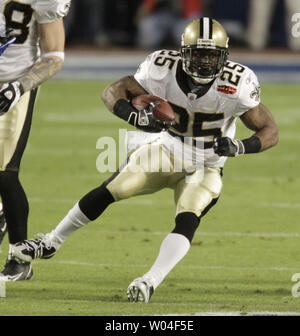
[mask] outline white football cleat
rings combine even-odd
[[[147,303],[149,302],[154,290],[153,286],[144,278],[141,277],[134,280],[132,282],[128,287],[127,292],[128,299],[130,302],[134,302]]]

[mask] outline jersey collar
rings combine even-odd
[[[176,80],[178,85],[185,95],[188,95],[189,93],[193,93],[197,95],[197,98],[199,98],[206,94],[209,90],[213,84],[215,80],[211,81],[209,84],[197,86],[193,86],[191,79],[189,77],[184,71],[182,67],[182,62],[180,59],[177,64],[176,75]]]

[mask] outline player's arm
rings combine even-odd
[[[56,20],[58,21],[39,25],[40,46],[41,46],[42,59],[33,66],[29,72],[20,78],[18,80],[22,86],[24,91],[25,92],[37,87],[41,84],[48,80],[58,72],[61,70],[64,58],[65,36],[63,21],[63,19]]]
[[[255,153],[261,152],[274,146],[278,143],[278,128],[274,119],[270,111],[262,104],[259,105],[247,111],[240,117],[245,126],[249,129],[255,132],[250,138],[239,140],[237,139],[233,140],[228,137],[215,138],[214,151],[220,156],[237,156],[242,154]]]
[[[0,88],[0,113],[3,114],[13,107],[24,93],[39,86],[60,71],[64,58],[65,34],[62,18],[54,22],[43,24],[39,24],[39,32],[42,57],[27,73],[13,82],[3,84]]]
[[[111,112],[114,112],[114,107],[116,103],[120,100],[130,101],[133,97],[147,93],[141,85],[137,82],[133,76],[126,76],[117,81],[113,83],[104,90],[102,94],[102,99],[107,107]]]
[[[151,112],[146,109],[142,111],[139,111],[132,106],[130,102],[132,98],[140,95],[147,94],[144,88],[137,82],[133,76],[126,76],[117,81],[113,83],[104,90],[102,94],[102,99],[105,104],[110,111],[117,116],[122,119],[129,123],[129,124],[147,132],[159,132],[163,130],[167,127],[166,123],[161,121],[154,118]]]
[[[247,128],[255,132],[253,136],[258,138],[260,142],[260,146],[259,153],[274,146],[278,143],[279,137],[278,132],[278,128],[274,119],[270,111],[262,104],[260,104],[256,107],[251,109],[242,115],[240,118]]]

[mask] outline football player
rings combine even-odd
[[[29,207],[27,198],[19,178],[19,171],[21,159],[28,139],[34,107],[39,86],[58,72],[61,68],[63,63],[65,38],[63,22],[63,17],[67,14],[70,4],[70,0],[46,0],[42,1],[30,0],[2,0],[0,4],[0,54],[0,126],[1,130],[0,139],[0,193],[3,205],[3,210],[0,222],[0,244],[7,229],[9,240],[9,251],[7,261],[0,275],[0,280],[7,281],[26,280],[32,278],[33,272],[30,262],[24,262],[12,256],[11,251],[12,245],[19,241],[27,238],[27,220]]]
[[[148,302],[154,291],[173,268],[189,251],[193,237],[201,219],[218,200],[222,186],[222,169],[227,158],[261,152],[275,145],[278,140],[278,130],[272,115],[265,106],[260,103],[260,89],[256,76],[248,67],[228,60],[228,38],[224,29],[217,21],[204,17],[191,22],[183,32],[180,52],[167,50],[156,51],[147,57],[134,76],[129,76],[116,81],[104,90],[102,98],[109,110],[126,122],[146,132],[158,132],[156,140],[147,144],[137,144],[137,148],[119,170],[101,185],[88,193],[74,206],[53,231],[39,238],[18,243],[13,248],[13,254],[23,260],[30,261],[36,258],[48,258],[54,255],[66,239],[79,228],[98,218],[111,203],[137,195],[152,193],[164,188],[173,188],[176,208],[174,229],[163,240],[156,260],[148,272],[131,282],[127,290],[128,300],[134,302]],[[188,137],[190,148],[201,142],[204,153],[204,163],[193,170],[188,169],[151,172],[137,163],[137,158],[146,157],[153,150],[170,163],[169,167],[174,167],[175,160],[183,160],[172,153],[168,153],[169,145],[175,137],[178,145]],[[148,113],[148,122],[139,122],[139,116],[146,112],[137,110],[131,104],[131,98],[146,93],[161,97],[171,103],[176,115],[176,124],[172,125],[157,121],[154,116]],[[250,137],[242,140],[234,138],[236,118],[240,118],[253,133]],[[201,179],[186,179],[200,173]],[[132,169],[134,164],[140,169]]]

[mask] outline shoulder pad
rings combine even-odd
[[[240,114],[256,106],[260,103],[260,85],[256,75],[254,73],[251,69],[247,68],[248,70],[247,74],[244,77],[241,83],[241,85],[239,94],[238,105],[236,105],[240,107],[240,112],[236,112]]]
[[[155,95],[163,97],[167,86],[169,82],[175,80],[176,69],[177,63],[179,59],[179,53],[174,51],[160,50],[161,51],[156,51],[149,55],[147,57],[141,64],[138,69],[134,77],[139,83],[146,91]]]
[[[161,80],[165,78],[172,70],[176,68],[176,65],[179,58],[179,53],[175,51],[165,50],[161,50],[152,54],[153,56],[150,65],[149,72],[151,77],[155,80]]]
[[[247,67],[235,62],[229,61],[227,61],[225,66],[223,72],[220,77],[220,80],[224,82],[224,84],[234,88],[238,91],[239,86],[240,86],[244,76],[246,75],[248,69]]]
[[[239,96],[240,91],[244,85],[246,83],[250,82],[252,79],[258,81],[253,71],[246,66],[232,61],[227,61],[225,66],[223,72],[219,78],[218,85],[218,91],[223,93],[231,97],[235,98]]]
[[[241,115],[248,110],[256,106],[260,103],[260,85],[257,78],[255,74],[251,69],[246,66],[231,61],[227,62],[223,72],[220,78],[221,79],[220,84],[227,88],[231,88],[225,93],[231,98],[237,99],[237,103],[235,113],[236,117]],[[219,91],[220,86],[219,84],[218,91]]]
[[[71,4],[71,0],[44,0],[42,1],[38,0],[34,1],[34,2],[32,6],[35,12],[35,15],[37,22],[42,24],[44,23],[48,23],[53,22],[67,15]]]

